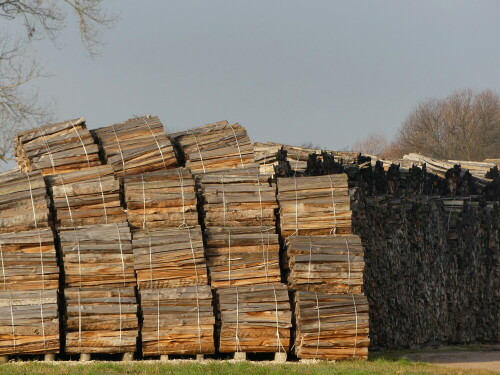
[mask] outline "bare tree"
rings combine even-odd
[[[18,20],[23,23],[26,31],[25,35],[15,36],[6,32],[2,32],[0,38],[0,160],[6,161],[12,158],[12,142],[14,134],[25,127],[43,123],[50,119],[51,112],[50,107],[39,103],[37,92],[30,84],[35,80],[43,76],[42,68],[33,52],[32,45],[36,40],[49,39],[55,42],[57,37],[64,28],[69,13],[75,18],[78,25],[82,42],[91,57],[96,56],[98,51],[99,41],[98,37],[101,29],[112,25],[116,17],[107,13],[103,8],[104,0],[0,0],[0,19],[12,21]]]
[[[389,141],[387,140],[386,136],[379,134],[375,133],[371,133],[365,138],[361,140],[357,140],[352,147],[352,151],[359,152],[365,154],[380,156],[385,153],[389,145]]]
[[[487,158],[500,158],[500,99],[498,95],[489,90],[478,92],[467,89],[458,91],[443,99],[430,99],[418,104],[403,123],[400,129],[396,140],[401,151],[405,153],[416,152],[443,159],[483,160]]]

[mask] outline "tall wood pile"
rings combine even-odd
[[[86,127],[84,118],[76,119],[47,125],[18,133],[14,141],[14,148],[15,154],[19,168],[23,171],[40,171],[45,175],[68,172],[102,164],[99,159],[98,146],[95,144],[92,136]]]
[[[116,175],[121,177],[131,175],[160,170],[176,168],[177,162],[174,150],[169,138],[164,132],[164,128],[158,117],[146,115],[141,117],[133,118],[126,121],[97,129],[92,132],[101,145],[106,163],[112,166]]]

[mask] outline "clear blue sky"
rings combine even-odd
[[[120,16],[114,29],[102,33],[101,57],[91,60],[79,40],[77,28],[68,18],[68,27],[59,41],[59,50],[48,42],[37,43],[37,49],[51,77],[38,82],[42,100],[57,102],[57,116],[60,120],[85,116],[91,129],[147,113],[158,115],[168,130],[178,130],[224,119],[245,125],[253,141],[274,141],[291,144],[299,144],[309,141],[330,149],[342,149],[372,131],[392,136],[417,102],[429,97],[442,97],[460,88],[491,89],[500,93],[500,1],[348,1],[242,0],[120,1],[109,2],[109,9]]]

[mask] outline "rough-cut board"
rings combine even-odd
[[[127,353],[136,351],[136,342],[138,335],[138,319],[137,315],[138,309],[134,287],[126,288],[66,288],[65,297],[67,313],[66,352],[83,354],[88,353]]]
[[[38,354],[59,353],[60,347],[57,295],[57,289],[47,289],[38,291],[0,291],[0,355],[17,354]]]
[[[264,285],[237,287],[230,287],[217,289],[218,302],[218,310],[220,314],[220,322],[219,333],[220,337],[219,352],[284,352],[289,351],[291,327],[291,310],[287,287],[282,284],[273,284],[271,285]]]
[[[0,233],[25,231],[26,230],[41,228],[48,228],[51,224],[51,217],[49,209],[49,201],[43,177],[39,171],[25,173],[18,170],[13,170],[0,174]]]
[[[206,241],[206,247],[205,251],[212,287],[216,288],[228,286],[235,286],[279,283],[281,279],[279,263],[279,240],[278,235],[274,233],[275,227],[210,227],[205,229]]]
[[[348,293],[361,294],[363,285],[364,253],[360,237],[353,235],[344,235],[332,236],[327,235],[323,236],[291,236],[286,239],[287,255],[290,272],[289,277],[289,285],[295,290],[318,291],[330,293]]]
[[[137,174],[159,170],[165,170],[175,168],[177,162],[173,148],[169,138],[164,132],[164,128],[158,117],[146,115],[141,117],[133,118],[126,121],[97,129],[92,131],[96,138],[98,139],[104,153],[107,164],[112,165],[117,176],[124,176]]]
[[[45,175],[67,172],[89,167],[100,165],[98,150],[98,146],[95,144],[92,136],[86,127],[84,118],[80,118],[72,120],[51,124],[21,132],[16,135],[14,149],[19,168],[24,171],[30,171],[39,170]]]
[[[197,203],[194,178],[187,168],[178,168],[173,170],[159,171],[124,177],[125,198],[127,206],[127,218],[132,228],[157,228],[187,226],[198,225]]]
[[[65,273],[65,283],[67,287],[118,287],[135,286],[134,261],[131,238],[131,233],[127,223],[117,223],[112,224],[85,226],[70,228],[60,228],[59,232]]]
[[[228,226],[232,227],[255,226],[276,226],[276,213],[278,205],[276,199],[276,188],[272,183],[269,175],[247,174],[235,175],[222,173],[215,175],[205,175],[200,178],[201,184],[201,193],[203,200],[204,221],[206,226]]]
[[[278,194],[281,234],[286,237],[292,235],[318,235],[341,234],[352,234],[352,226],[348,180],[346,174],[329,175],[313,177],[289,178],[278,178]]]
[[[297,323],[295,345],[295,353],[300,358],[307,358],[327,360],[360,359],[367,359],[369,342],[369,328],[368,303],[365,296],[357,294],[329,294],[317,292],[297,291],[295,298],[295,312]]]
[[[172,288],[199,285],[207,285],[207,270],[205,260],[202,234],[199,226],[180,228],[168,228],[153,230],[134,230],[133,237],[134,267],[136,272],[138,288],[142,289],[149,288]]]
[[[0,234],[0,290],[8,291],[17,290],[31,291],[36,290],[52,289],[56,290],[59,286],[59,269],[56,257],[56,250],[54,244],[54,236],[51,229],[37,229],[30,231]]]
[[[67,173],[48,176],[45,179],[52,195],[57,225],[63,227],[70,227],[101,224],[117,223],[126,221],[126,214],[121,206],[120,195],[120,183],[114,176],[112,166],[98,166]]]
[[[238,124],[229,124],[226,120],[183,131],[169,135],[181,149],[186,162],[186,166],[190,168],[193,174],[214,173],[228,171],[235,169],[244,169],[254,173],[258,173],[258,166],[254,161],[253,148],[245,128]]]
[[[214,327],[215,321],[212,303],[212,293],[209,286],[190,286],[186,287],[140,291],[141,301],[141,309],[143,318],[142,333],[142,349],[144,355],[187,354],[211,354],[215,352],[214,339]]]

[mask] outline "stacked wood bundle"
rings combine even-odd
[[[163,126],[158,117],[146,115],[148,116],[133,118],[123,122],[94,130],[93,133],[99,141],[105,156],[106,163],[113,166],[116,176],[125,176],[160,170],[175,168],[177,163],[173,147],[168,136],[165,134]]]
[[[135,351],[138,332],[137,304],[134,287],[110,287],[108,288],[69,288],[65,290],[67,317],[66,352],[79,354],[102,353],[129,353]]]
[[[206,250],[207,264],[209,269],[212,287],[218,288],[222,287],[279,283],[281,279],[279,263],[279,236],[274,233],[275,227],[209,227],[205,229],[206,241]]]
[[[200,226],[189,228],[169,228],[153,230],[148,229],[135,231],[133,237],[134,267],[136,272],[139,289],[177,288],[186,286],[207,285],[207,272],[204,253],[202,233]]]
[[[259,226],[274,226],[276,221],[275,215],[278,207],[275,194],[275,187],[268,175],[249,174],[237,175],[221,175],[205,175],[200,179],[201,183],[201,192],[203,199],[204,222],[207,227],[214,226],[228,227]]]
[[[312,177],[292,178],[278,178],[278,198],[280,209],[280,221],[281,233],[284,237],[292,235],[312,235],[351,234],[351,210],[347,175],[342,174]]]
[[[275,168],[278,164],[277,156],[279,151],[283,145],[278,143],[273,142],[269,142],[263,143],[255,142],[253,145],[254,156],[254,160],[259,166],[259,170],[260,174],[269,175],[275,175]]]
[[[319,291],[329,293],[336,293],[361,294],[363,283],[364,259],[364,250],[359,236],[351,235],[327,236],[289,236],[286,241],[289,266],[290,271],[289,278],[289,285],[296,290],[302,290]]]
[[[89,167],[100,165],[98,150],[98,146],[95,144],[92,136],[86,127],[84,118],[79,118],[32,129],[18,133],[14,141],[14,149],[19,168],[23,171],[34,171],[39,170],[45,175],[67,172]]]
[[[0,175],[0,233],[23,231],[31,229],[42,228],[48,228],[51,224],[51,217],[49,209],[49,201],[44,180],[42,175],[39,171],[33,172],[21,172],[17,170],[13,170]]]
[[[182,155],[186,162],[186,166],[190,168],[193,174],[197,174],[214,173],[228,171],[235,169],[242,169],[257,174],[259,167],[254,161],[253,147],[248,136],[246,129],[242,126],[238,124],[230,124],[226,121],[220,121],[170,135],[174,141],[182,151]]]
[[[363,295],[347,294],[330,294],[317,292],[297,291],[295,299],[295,314],[297,318],[297,324],[295,344],[295,352],[299,358],[306,358],[328,360],[359,359],[368,359],[368,347],[370,342],[369,335],[368,301]]]
[[[67,287],[95,287],[110,288],[135,286],[134,262],[130,230],[126,222],[111,224],[96,225],[68,228],[60,228],[59,233],[65,272],[65,282]]]
[[[35,229],[35,230],[19,232],[0,234],[0,290],[11,291],[57,290],[59,286],[59,269],[56,257],[56,250],[54,244],[54,237],[51,229]]]
[[[47,184],[50,188],[56,215],[56,225],[63,227],[70,227],[101,224],[118,223],[126,221],[126,215],[121,206],[120,195],[120,183],[114,176],[112,166],[98,166],[77,171],[61,174],[52,175],[46,177]]]
[[[215,352],[214,337],[214,327],[215,321],[212,304],[212,293],[210,287],[206,286],[192,286],[166,289],[148,290],[141,290],[141,308],[144,321],[142,328],[142,348],[144,355],[187,354],[211,354]]]
[[[60,348],[59,331],[58,306],[57,301],[57,290],[53,289],[48,290],[28,291],[0,291],[0,355],[17,354],[41,354],[58,353]]]
[[[125,198],[127,206],[127,218],[132,228],[155,228],[187,226],[198,225],[197,201],[194,178],[187,168],[179,168],[173,170],[153,172],[125,177]]]
[[[219,329],[220,333],[219,351],[223,353],[228,352],[284,352],[289,351],[291,330],[291,310],[287,287],[282,284],[270,284],[266,285],[221,288],[217,290],[219,312],[221,321]]]

